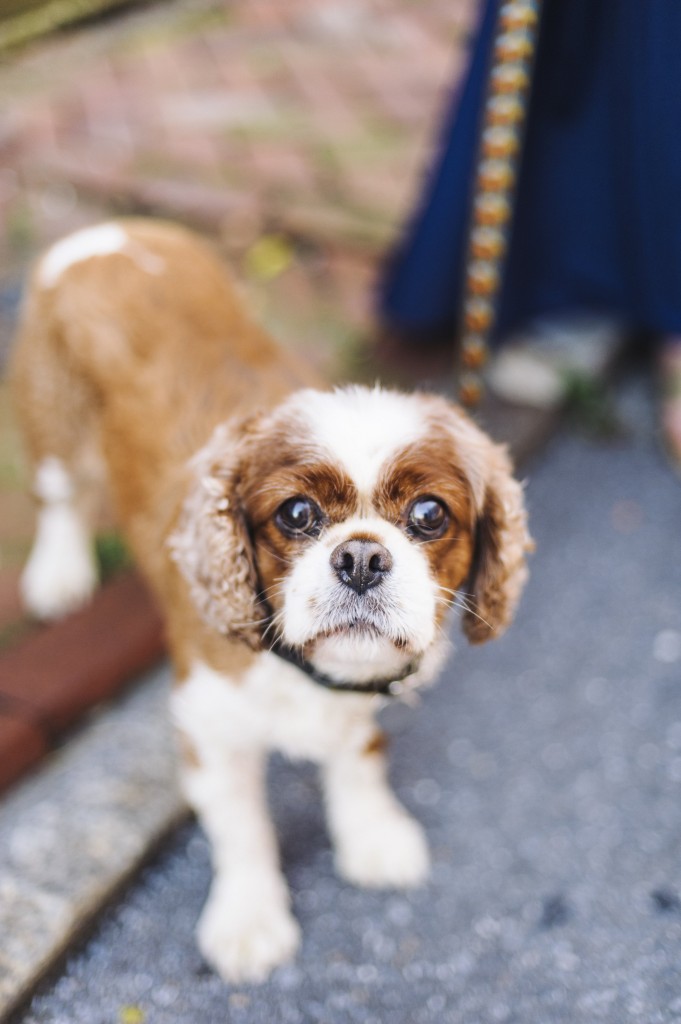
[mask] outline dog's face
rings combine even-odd
[[[529,546],[521,488],[511,476],[506,455],[458,410],[440,398],[357,388],[334,392],[299,391],[272,412],[221,427],[194,462],[197,479],[172,542],[173,554],[190,585],[193,599],[209,624],[227,635],[240,637],[261,650],[281,643],[330,678],[362,685],[399,676],[434,662],[447,609],[459,598],[468,639],[478,643],[503,630],[510,620],[526,575],[524,556]]]

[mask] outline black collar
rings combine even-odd
[[[368,695],[396,696],[398,691],[394,688],[394,684],[398,683],[414,673],[418,666],[411,661],[400,674],[386,679],[372,680],[365,683],[338,680],[318,671],[295,650],[278,641],[270,650],[284,661],[293,665],[304,673],[314,682],[328,689],[340,692],[362,693]]]

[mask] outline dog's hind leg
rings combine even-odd
[[[97,584],[97,572],[91,529],[95,495],[103,478],[103,468],[97,452],[93,395],[87,382],[79,375],[40,301],[39,296],[31,296],[13,356],[12,374],[17,412],[32,469],[32,488],[38,504],[35,539],[21,581],[22,596],[28,611],[42,619],[55,619],[74,611],[88,600]]]
[[[77,499],[77,491],[74,477],[65,463],[55,456],[45,456],[36,466],[33,481],[33,489],[39,504],[35,536],[30,555],[21,578],[21,593],[27,609],[38,618],[49,620],[61,617],[75,610],[88,601],[97,584],[98,575],[91,536]]]

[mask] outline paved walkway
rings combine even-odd
[[[202,964],[191,933],[209,882],[208,846],[196,828],[187,828],[104,919],[91,941],[70,959],[62,976],[34,1002],[20,1024],[104,1024],[115,1020],[167,1024],[243,1022],[401,1024],[671,1024],[681,1019],[681,491],[655,448],[648,397],[640,383],[625,389],[620,403],[627,434],[611,444],[563,435],[530,470],[528,494],[537,549],[531,581],[518,621],[503,642],[459,651],[438,686],[415,712],[396,707],[385,717],[394,739],[393,774],[399,794],[426,824],[435,860],[430,887],[414,895],[361,893],[334,876],[314,772],[277,761],[272,774],[272,792],[283,857],[306,942],[299,960],[260,988],[228,989]]]

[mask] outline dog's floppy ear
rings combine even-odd
[[[192,600],[206,623],[215,630],[231,638],[243,640],[258,648],[261,631],[256,623],[262,616],[257,607],[257,579],[248,527],[239,496],[240,468],[254,421],[249,420],[238,424],[228,423],[217,427],[208,443],[199,451],[190,464],[191,481],[177,526],[169,540],[171,555],[189,585]]]
[[[466,606],[462,618],[463,631],[471,643],[480,643],[502,634],[511,621],[528,575],[525,556],[535,549],[527,527],[527,517],[522,486],[513,476],[512,466],[505,447],[494,443],[459,407],[438,396],[423,394],[424,410],[435,437],[443,434],[451,446],[448,455],[459,478],[462,471],[470,488],[474,550],[472,564],[464,589]]]
[[[462,621],[464,632],[471,643],[481,643],[502,633],[511,621],[528,575],[525,555],[535,549],[527,529],[527,519],[522,486],[512,475],[512,468],[504,447],[496,445],[488,441],[483,452],[482,472],[478,479],[478,514],[476,526],[476,542],[473,565],[467,586],[470,608],[464,612]]]

